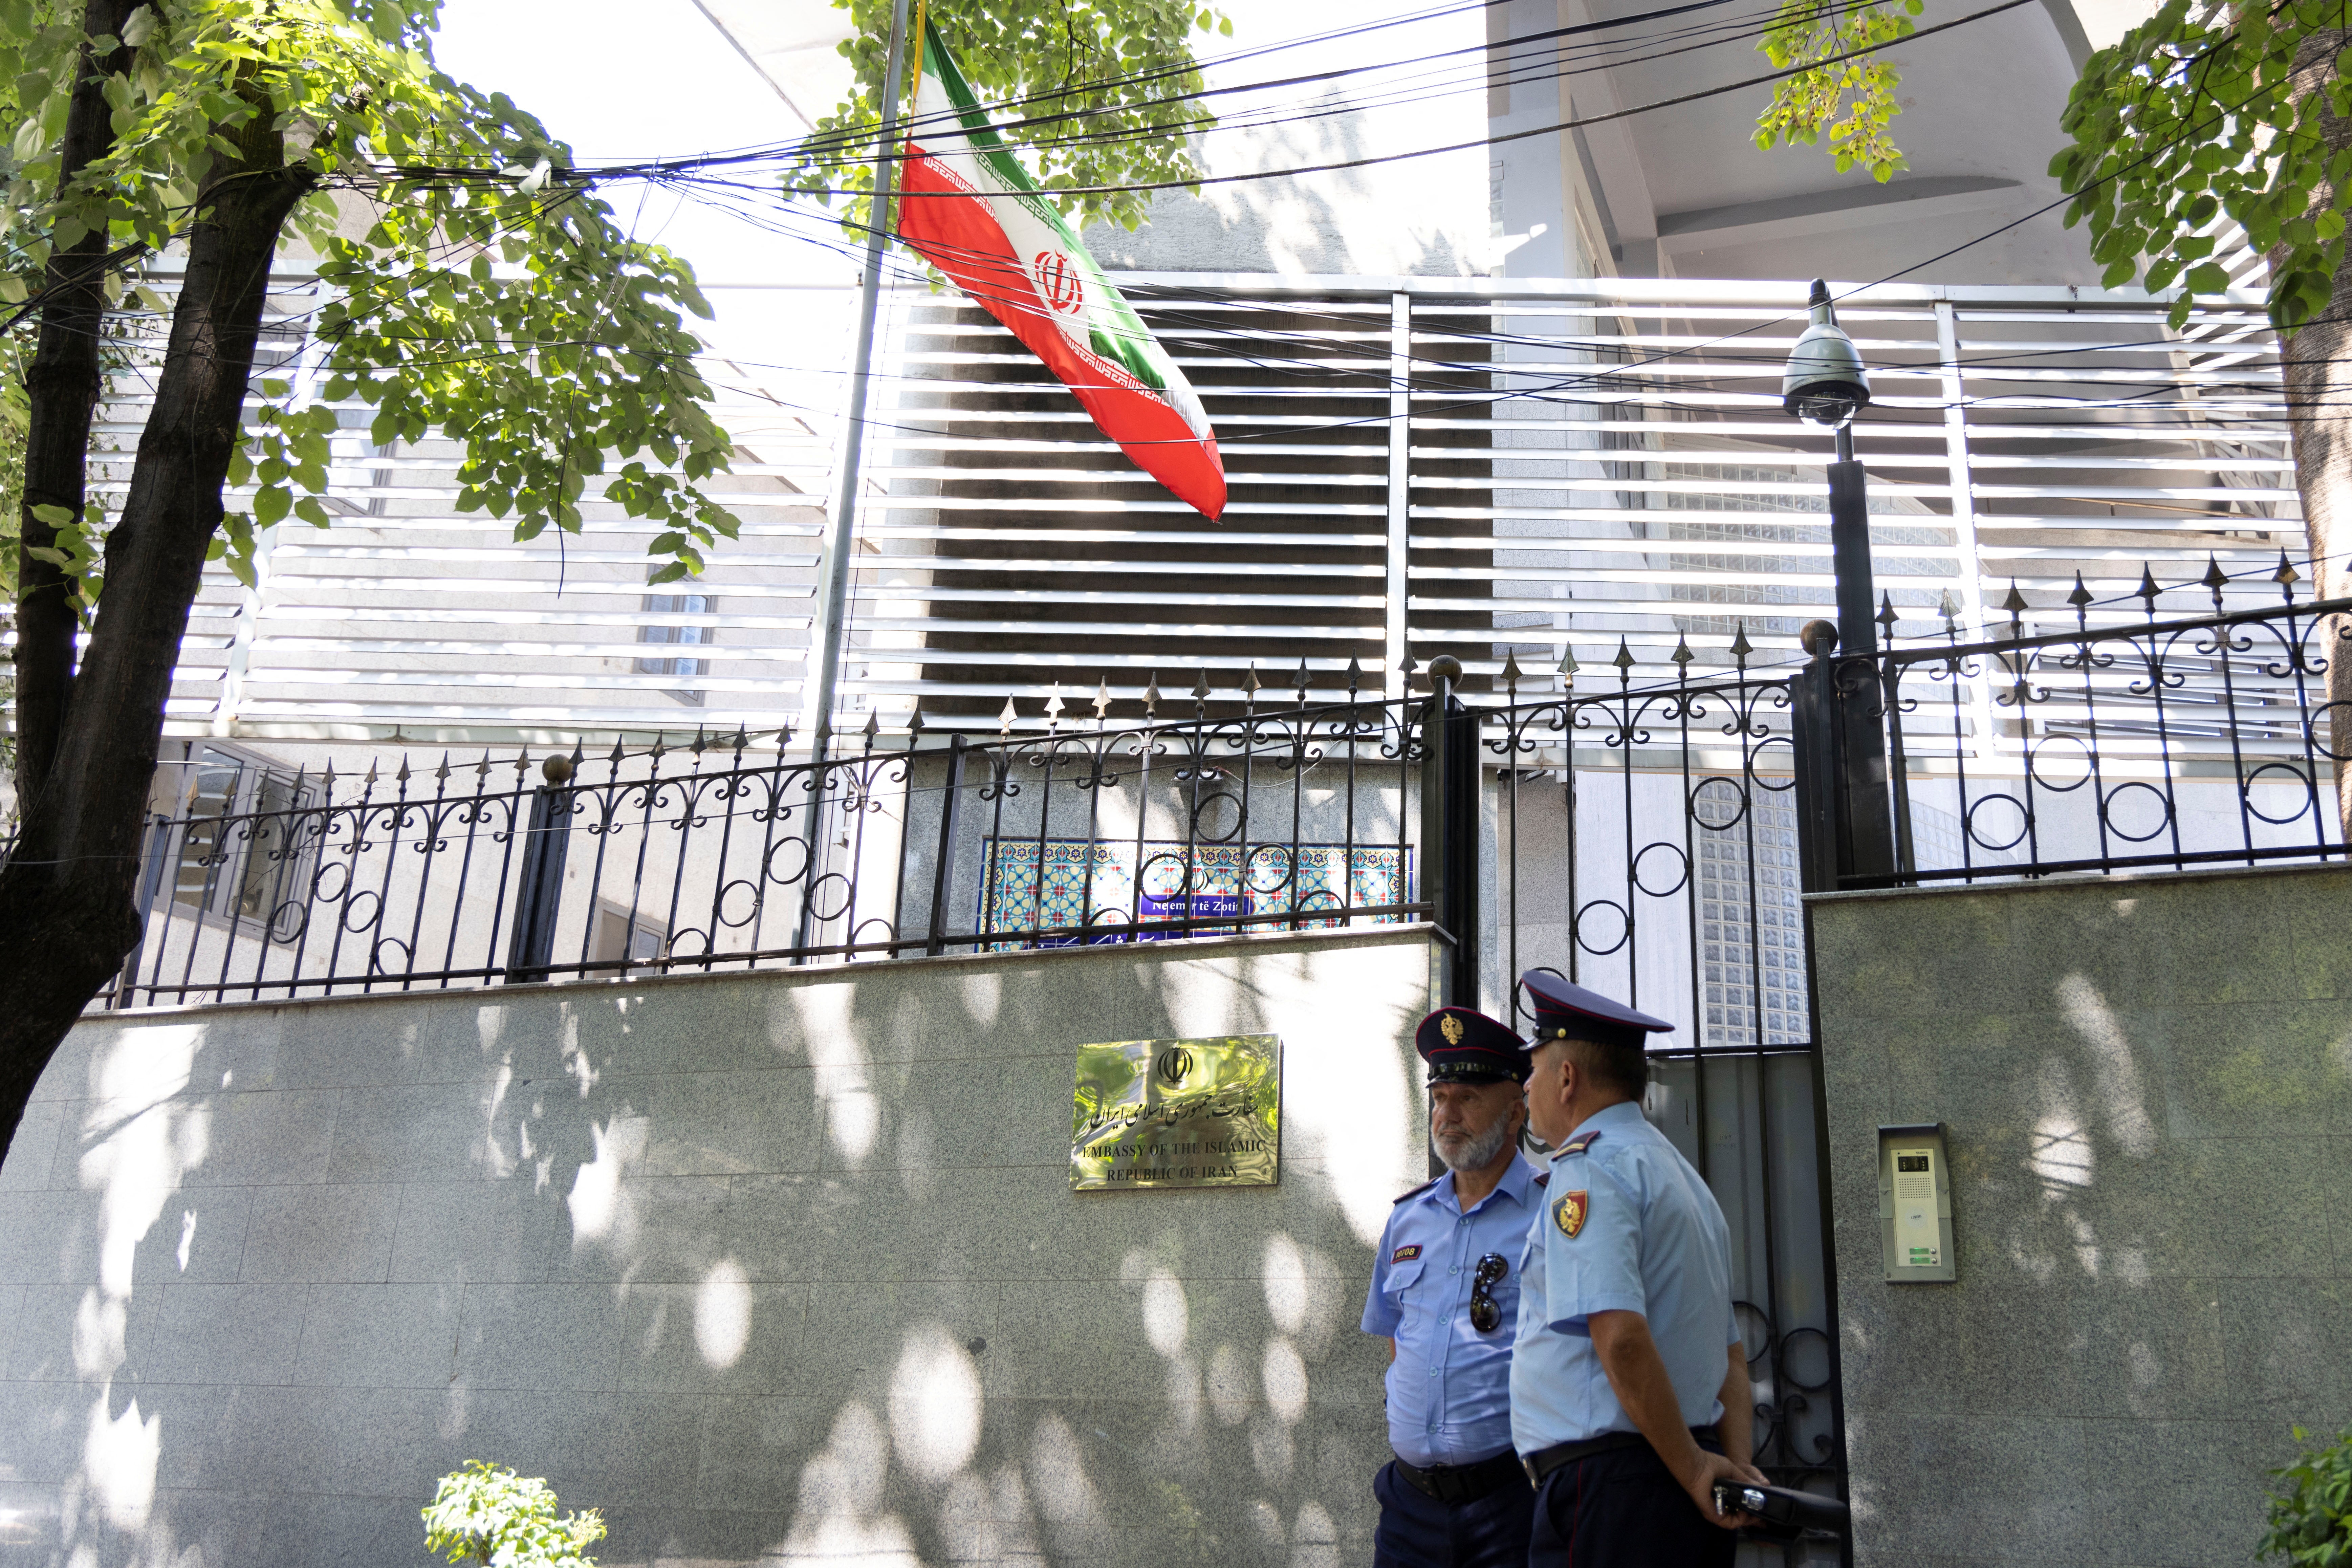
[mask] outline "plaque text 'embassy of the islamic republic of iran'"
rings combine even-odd
[[[1128,1041],[1080,1046],[1076,1058],[1071,1170],[1072,1187],[1079,1192],[1136,1188],[1273,1185],[1279,1180],[1280,1041],[1275,1035],[1256,1036]]]

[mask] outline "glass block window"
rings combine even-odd
[[[1752,781],[1747,792],[1752,807],[1743,814],[1738,784],[1725,778],[1703,784],[1696,795],[1699,934],[1706,1045],[1806,1043],[1811,1037],[1800,889],[1796,815],[1792,790],[1769,788],[1786,780]]]

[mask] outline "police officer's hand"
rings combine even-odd
[[[1751,1465],[1738,1464],[1725,1456],[1705,1449],[1698,1449],[1699,1467],[1682,1479],[1685,1488],[1706,1520],[1721,1529],[1733,1530],[1762,1522],[1748,1513],[1722,1514],[1717,1510],[1713,1489],[1717,1480],[1739,1480],[1769,1485],[1768,1479]]]

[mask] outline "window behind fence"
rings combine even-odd
[[[257,922],[270,920],[283,906],[299,910],[306,900],[317,847],[298,811],[315,803],[316,788],[291,773],[238,752],[208,745],[197,747],[188,763],[188,781],[182,814],[188,819],[181,841],[173,847],[173,900],[203,915]]]

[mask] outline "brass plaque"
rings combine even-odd
[[[1073,1190],[1273,1185],[1279,1180],[1280,1041],[1273,1035],[1243,1037],[1124,1041],[1081,1046],[1076,1056],[1071,1175]]]

